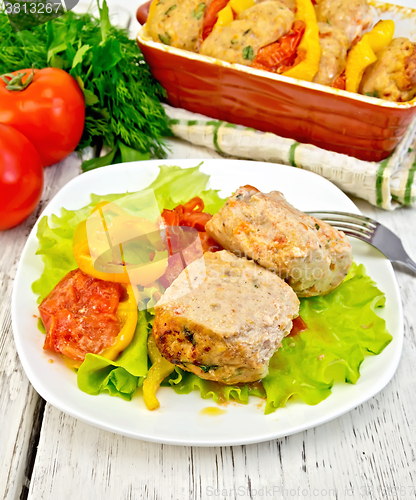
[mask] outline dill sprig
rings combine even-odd
[[[165,91],[153,77],[135,41],[128,38],[127,31],[112,26],[109,19],[107,6],[104,0],[100,13],[100,20],[88,14],[78,15],[70,12],[45,24],[16,33],[12,31],[7,16],[0,11],[0,74],[27,68],[57,67],[68,71],[78,82],[86,97],[86,118],[84,132],[78,150],[92,145],[100,149],[104,146],[111,149],[106,157],[85,162],[83,166],[85,171],[110,163],[148,158],[152,155],[158,157],[165,157],[164,136],[169,135],[168,121],[160,101]]]

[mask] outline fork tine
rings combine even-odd
[[[363,231],[370,234],[374,233],[375,228],[357,221],[353,221],[346,218],[336,217],[326,217],[321,219],[322,220],[334,226],[347,229],[353,229]]]
[[[308,215],[324,221],[330,224],[336,229],[342,230],[347,236],[351,236],[366,242],[379,250],[392,262],[400,262],[416,273],[416,263],[407,254],[399,237],[389,229],[373,219],[357,214],[342,212],[315,211],[313,212],[307,212]]]
[[[346,235],[354,236],[358,238],[365,239],[366,241],[370,241],[373,233],[373,231],[366,231],[366,228],[361,228],[357,226],[355,227],[351,225],[342,224],[336,223],[331,223],[332,227],[336,228],[335,229],[343,231]]]
[[[308,214],[320,219],[330,224],[335,228],[343,231],[347,235],[351,236],[370,242],[374,233],[378,226],[377,222],[370,218],[356,214],[347,213],[334,211],[335,212],[327,212],[323,211],[321,212],[309,212]]]
[[[376,228],[378,224],[375,220],[365,216],[357,214],[342,212],[332,211],[334,212],[322,211],[316,211],[314,212],[308,212],[308,214],[314,217],[319,218],[326,221],[329,216],[333,220],[338,220],[343,222],[354,223],[363,226],[363,221],[370,227]],[[333,217],[335,216],[339,216],[339,218]]]

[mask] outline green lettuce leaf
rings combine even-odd
[[[157,287],[139,287],[139,319],[134,339],[128,348],[113,362],[96,355],[88,354],[78,371],[78,384],[80,389],[89,394],[94,395],[104,392],[130,400],[137,387],[141,385],[147,373],[147,336],[152,324],[154,313],[153,308],[156,302],[156,292],[161,293]],[[91,194],[91,204],[76,210],[70,211],[62,207],[60,216],[43,217],[39,223],[37,233],[39,244],[37,254],[42,256],[44,267],[41,277],[32,284],[32,291],[38,295],[38,304],[43,300],[66,274],[77,267],[72,251],[72,242],[75,229],[79,223],[87,218],[95,206],[102,201],[112,202],[120,199],[120,205],[123,206],[123,198],[132,193],[102,195]],[[216,213],[224,203],[215,190],[206,190],[209,176],[199,171],[199,166],[185,170],[176,166],[169,167],[165,165],[160,167],[160,174],[150,187],[154,189],[159,208],[172,208],[178,204],[187,202],[192,197],[200,195],[211,211]],[[43,323],[39,321],[38,328],[45,334]],[[164,203],[168,199],[169,207]]]
[[[136,388],[141,385],[148,369],[147,350],[147,341],[149,326],[145,311],[140,311],[134,337],[131,343],[115,361],[111,361],[101,356],[93,354],[87,354],[84,361],[78,370],[77,376],[78,386],[81,390],[91,395],[97,395],[101,393],[106,392],[113,396],[118,396],[126,400],[131,400]]]
[[[218,196],[218,190],[206,190],[210,176],[200,171],[201,164],[195,167],[186,169],[176,166],[161,165],[159,175],[155,180],[148,188],[154,190],[161,212],[164,209],[172,209],[179,204],[185,203],[197,195],[204,201],[205,207],[203,210],[211,214],[217,213],[226,201]]]
[[[91,194],[91,203],[81,209],[72,211],[62,208],[60,216],[53,214],[49,220],[45,215],[38,224],[37,235],[39,242],[37,254],[42,256],[44,267],[41,277],[32,284],[32,291],[38,295],[38,304],[42,301],[66,274],[77,267],[72,251],[72,241],[74,232],[77,225],[88,217],[95,206],[102,201],[112,202],[124,198],[132,193],[123,193],[121,194],[97,195]],[[193,168],[183,169],[178,166],[172,166],[162,165],[158,176],[154,182],[146,189],[153,188],[161,211],[165,208],[173,208],[180,203],[184,203],[195,196],[200,196],[203,200],[209,213],[215,213],[221,208],[225,201],[219,197],[217,190],[206,190],[209,176],[200,171],[200,165]],[[122,200],[119,205],[123,206]]]
[[[355,385],[360,375],[360,366],[367,354],[379,354],[393,339],[386,329],[385,321],[376,314],[375,309],[385,306],[385,297],[366,273],[363,265],[358,265],[354,263],[347,277],[341,285],[331,293],[325,296],[301,299],[300,315],[307,325],[308,329],[298,335],[286,337],[282,342],[282,346],[271,359],[268,376],[262,381],[267,395],[265,414],[272,412],[277,408],[283,407],[291,396],[298,395],[309,405],[317,404],[329,396],[335,380],[340,379]]]
[[[194,374],[184,371],[178,367],[175,367],[175,371],[163,385],[171,385],[177,394],[188,394],[195,389],[199,390],[202,398],[204,399],[213,398],[216,403],[222,403],[231,400],[231,399],[243,404],[247,404],[249,397],[249,389],[247,385],[237,386],[227,386],[203,379]]]
[[[101,201],[115,201],[126,194],[121,194],[101,196],[92,194],[90,204],[78,210],[71,211],[62,208],[60,217],[54,214],[50,217],[50,221],[46,215],[40,220],[37,230],[37,237],[39,241],[39,245],[36,255],[41,255],[44,267],[41,277],[32,284],[32,291],[38,295],[38,304],[42,301],[65,275],[70,271],[77,268],[77,265],[72,252],[72,245],[73,237],[76,226],[90,215],[92,209]]]

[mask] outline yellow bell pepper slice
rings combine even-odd
[[[137,324],[138,314],[137,302],[133,287],[127,284],[126,288],[128,299],[119,303],[116,313],[120,323],[121,329],[116,339],[116,342],[110,347],[101,353],[101,356],[113,361],[129,346],[133,338]]]
[[[125,264],[121,266],[113,263],[101,263],[100,270],[95,268],[90,252],[90,244],[88,240],[87,227],[87,220],[83,220],[75,229],[73,240],[73,254],[79,268],[85,273],[102,280],[126,284],[134,284],[144,286],[148,286],[162,276],[166,270],[168,262],[167,258],[158,260],[140,267],[130,266]],[[129,215],[123,209],[112,203],[112,211],[119,214],[113,219],[113,223],[111,229],[111,237],[116,241],[127,241],[129,238],[129,234],[150,234],[158,231],[158,227],[150,221]],[[108,203],[103,201],[92,210],[92,214],[99,210],[104,228],[108,229],[101,209]],[[122,258],[122,247],[120,244],[120,254]]]
[[[253,7],[255,5],[255,1],[253,0],[230,0],[229,4],[228,4],[231,8],[237,15],[246,10],[249,8]]]
[[[360,41],[349,51],[347,59],[346,70],[346,90],[357,94],[365,69],[378,60],[376,53],[390,44],[393,38],[395,28],[394,21],[390,20],[380,21],[375,25],[372,31],[364,35]]]
[[[148,16],[146,21],[146,25],[149,25],[151,22],[155,14],[157,4],[159,3],[159,0],[153,0],[150,6]]]
[[[156,397],[156,393],[159,388],[162,381],[173,372],[175,365],[166,360],[161,354],[157,346],[152,333],[150,333],[148,339],[148,352],[152,365],[149,370],[146,378],[143,383],[143,396],[145,404],[149,410],[155,410],[161,405]]]
[[[380,20],[374,27],[371,31],[363,36],[363,38],[367,38],[372,49],[376,53],[390,44],[393,39],[394,34],[395,30],[395,24],[393,20]]]
[[[229,4],[227,6],[220,11],[219,10],[217,22],[215,23],[214,28],[219,27],[224,27],[231,24],[234,19],[233,12]]]
[[[304,51],[306,55],[305,59],[295,66],[283,73],[282,75],[306,81],[312,81],[318,71],[321,55],[321,47],[319,41],[319,30],[314,7],[311,0],[297,0],[296,4],[297,8],[296,19],[305,22],[306,29],[297,51]]]
[[[103,351],[100,355],[112,361],[116,359],[120,354],[124,350],[128,347],[132,340],[134,335],[137,323],[138,317],[137,301],[135,295],[133,287],[127,284],[126,289],[128,299],[119,303],[116,313],[120,323],[120,331],[115,340],[114,344],[110,347]],[[69,368],[79,368],[83,361],[74,360],[66,356],[63,356],[64,361]]]

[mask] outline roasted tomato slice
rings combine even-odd
[[[162,215],[164,224],[172,230],[174,226],[185,226],[195,228],[199,233],[203,253],[209,251],[214,252],[224,249],[205,232],[205,224],[213,217],[208,213],[203,212],[204,207],[204,203],[202,199],[198,197],[194,197],[186,203],[178,206],[171,210],[164,209]],[[184,268],[184,264],[181,259],[179,253],[168,257],[168,266],[163,276],[159,280],[162,285],[166,288],[177,278]],[[170,240],[174,238],[174,234],[167,234]],[[199,257],[199,255],[195,255],[195,259]]]
[[[62,354],[74,360],[83,361],[87,353],[98,354],[112,346],[121,328],[116,312],[120,301],[126,299],[126,292],[121,284],[100,280],[90,276],[77,269],[68,273],[42,302],[38,308],[47,333],[44,345],[44,349]]]
[[[255,68],[273,72],[283,73],[285,71],[295,64],[298,55],[298,47],[304,35],[306,27],[304,22],[297,20],[294,23],[290,32],[283,36],[277,41],[266,46],[260,49],[251,66]]]
[[[212,31],[218,19],[218,14],[223,8],[227,6],[229,0],[212,0],[206,12],[202,32],[202,40],[206,39]]]
[[[332,85],[333,88],[344,90],[346,89],[346,81],[345,70],[343,73],[336,78]]]
[[[294,319],[293,320],[293,324],[292,329],[289,335],[287,336],[294,336],[304,331],[308,328],[307,325],[300,316],[299,316]]]

